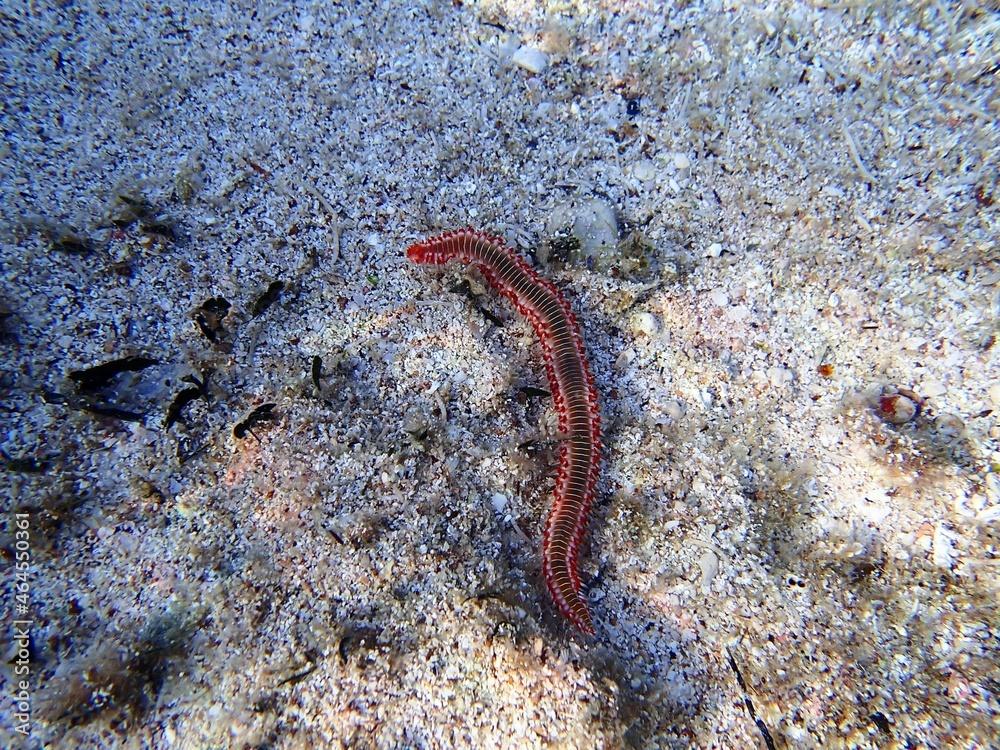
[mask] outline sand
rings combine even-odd
[[[31,747],[280,748],[812,748],[983,748],[1000,743],[997,588],[1000,499],[998,188],[1000,10],[974,2],[474,2],[275,4],[7,3],[0,10],[0,271],[0,430],[5,650],[0,745]],[[539,574],[539,547],[559,437],[532,330],[470,270],[410,267],[405,246],[434,232],[469,224],[504,237],[562,289],[580,319],[603,407],[606,459],[580,572],[597,633],[586,639],[557,615]]]

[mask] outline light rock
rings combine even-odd
[[[945,394],[947,390],[945,386],[940,381],[932,380],[924,380],[919,387],[919,394],[925,398],[933,398],[941,396]]]
[[[993,384],[988,390],[988,397],[993,408],[1000,408],[1000,384]]]
[[[719,561],[717,556],[712,550],[706,550],[699,559],[698,563],[701,570],[701,586],[702,592],[706,594],[710,592],[711,584],[718,573],[719,567]]]
[[[548,62],[548,58],[546,54],[536,48],[525,46],[521,46],[513,55],[511,59],[514,64],[534,74],[539,74],[544,70]]]
[[[651,337],[658,333],[660,328],[656,316],[648,312],[641,312],[632,316],[630,323],[633,332],[637,334],[642,334]]]
[[[645,159],[637,162],[632,166],[632,173],[635,178],[644,183],[652,182],[655,177],[655,167],[652,161]]]

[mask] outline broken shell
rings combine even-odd
[[[907,396],[900,393],[880,395],[878,402],[878,413],[886,421],[892,424],[901,425],[914,419],[919,412],[919,404]]]

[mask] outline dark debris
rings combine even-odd
[[[236,424],[233,428],[233,435],[238,439],[244,439],[248,433],[257,437],[252,428],[263,423],[276,421],[279,417],[273,411],[277,403],[269,402],[256,407],[249,412],[246,417]]]
[[[128,356],[80,370],[74,370],[69,373],[69,377],[77,386],[81,393],[93,393],[107,387],[113,378],[120,373],[140,371],[153,365],[159,364],[158,360],[143,356]]]
[[[251,316],[256,317],[265,311],[270,307],[278,300],[281,293],[285,288],[285,283],[279,279],[271,282],[266,290],[256,298],[251,309]]]
[[[203,372],[201,380],[193,375],[183,376],[182,381],[189,383],[189,387],[183,389],[176,394],[167,411],[164,426],[168,428],[177,421],[186,425],[182,412],[186,406],[197,399],[202,398],[208,401],[212,399],[208,391],[208,381],[211,374],[211,370]]]
[[[312,356],[311,365],[311,375],[312,381],[317,391],[321,392],[322,390],[321,384],[322,372],[322,359],[319,355]]]
[[[3,459],[5,468],[9,471],[32,474],[39,473],[44,473],[50,466],[48,459],[38,459],[30,457],[12,457],[8,454],[4,450],[0,449],[0,455]]]
[[[338,650],[342,663],[346,663],[352,653],[361,649],[369,650],[377,648],[377,640],[382,631],[378,628],[367,626],[351,627],[346,630],[339,643]]]
[[[202,303],[194,312],[192,316],[201,333],[212,343],[222,346],[227,345],[224,341],[226,334],[224,322],[231,308],[230,302],[221,296],[211,298]]]

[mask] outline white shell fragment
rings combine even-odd
[[[701,580],[700,584],[702,592],[706,594],[710,592],[711,584],[718,573],[719,569],[719,561],[717,555],[711,550],[707,550],[699,557],[698,564],[701,570]]]
[[[508,499],[503,493],[496,492],[491,495],[491,503],[497,513],[503,513],[506,509],[508,503]]]
[[[947,392],[946,386],[938,380],[929,379],[924,381],[920,384],[919,393],[926,398],[934,398],[942,396]]]
[[[942,569],[951,569],[956,559],[956,554],[954,548],[955,535],[950,530],[945,527],[944,523],[938,522],[934,528],[932,560],[935,566]]]
[[[548,62],[548,58],[546,54],[536,48],[525,46],[521,46],[513,55],[511,59],[514,64],[534,74],[541,73],[546,67]]]
[[[715,289],[710,292],[709,298],[715,307],[726,307],[729,303],[729,296],[721,289]]]

